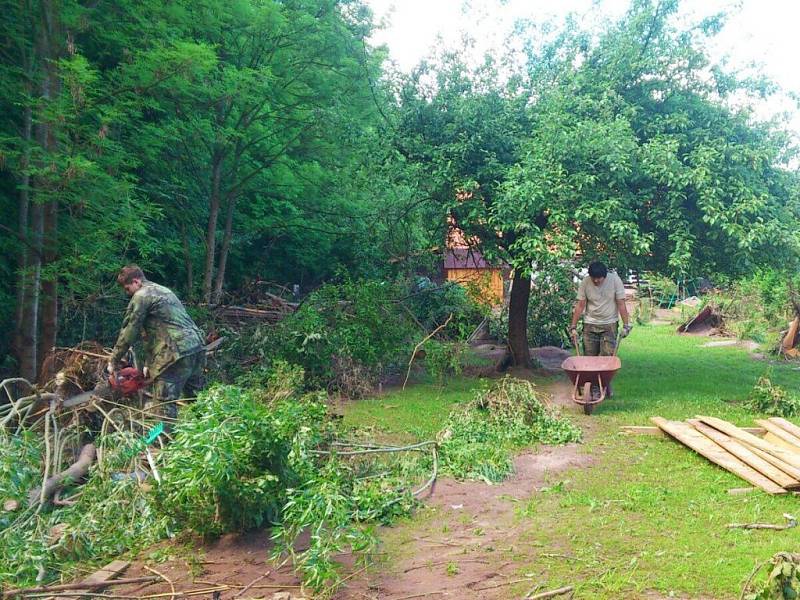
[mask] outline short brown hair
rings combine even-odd
[[[122,268],[118,274],[117,281],[120,285],[126,285],[131,283],[134,279],[147,280],[141,268],[135,264],[131,264]]]

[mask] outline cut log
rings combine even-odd
[[[57,491],[61,490],[66,485],[73,482],[80,481],[85,477],[94,461],[96,457],[96,449],[94,444],[87,444],[82,448],[77,461],[67,469],[47,479],[44,485],[44,493],[42,496],[42,488],[38,487],[31,490],[28,500],[29,506],[35,506],[42,498],[44,502],[49,502]]]
[[[754,452],[744,444],[695,419],[691,419],[687,422],[700,432],[749,466],[768,478],[781,487],[787,490],[800,490],[800,470],[794,470],[793,476],[788,474]]]
[[[746,481],[770,494],[785,494],[786,490],[779,486],[769,479],[731,454],[726,450],[688,424],[683,422],[669,421],[661,417],[652,417],[651,421],[671,436],[683,443],[717,465],[740,477]]]
[[[800,427],[783,418],[779,417],[772,417],[768,419],[768,420],[784,429],[784,430],[798,438],[800,438]]]
[[[749,446],[762,450],[778,458],[796,468],[800,468],[800,456],[783,448],[776,446],[742,430],[736,426],[719,418],[702,416],[696,418],[726,434],[733,438],[745,443]]]
[[[756,420],[757,423],[765,428],[770,433],[787,443],[794,446],[794,452],[800,452],[800,439],[782,428],[778,425],[768,420]]]

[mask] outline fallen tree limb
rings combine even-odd
[[[60,584],[49,586],[26,588],[11,589],[4,592],[2,598],[10,598],[32,594],[77,590],[102,587],[154,582],[159,580],[159,577],[151,576],[142,576],[133,578],[99,581],[92,583],[87,581],[68,584]]]
[[[542,600],[570,593],[572,593],[574,590],[573,586],[566,586],[554,590],[526,596],[526,600]]]
[[[82,448],[77,461],[67,469],[47,479],[41,487],[34,488],[29,495],[29,507],[34,506],[39,502],[49,502],[56,492],[60,490],[70,482],[79,481],[85,477],[96,458],[96,448],[94,444],[87,444]]]
[[[787,523],[780,525],[765,523],[732,523],[727,525],[727,528],[732,529],[738,528],[743,529],[756,529],[779,530],[783,530],[796,527],[798,523],[796,518],[794,516],[787,514],[783,514],[784,517],[787,521]]]

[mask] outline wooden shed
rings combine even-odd
[[[479,250],[467,247],[447,248],[444,261],[444,275],[446,280],[456,282],[465,286],[473,295],[477,301],[489,304],[493,306],[502,304],[504,299],[503,268],[491,265],[484,258]]]

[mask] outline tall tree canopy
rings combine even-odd
[[[537,47],[531,44],[525,71],[512,76],[490,63],[469,70],[457,57],[447,56],[435,68],[438,78],[432,87],[426,78],[413,78],[406,93],[404,146],[413,158],[427,165],[429,179],[437,185],[430,195],[467,233],[475,236],[488,254],[501,257],[516,267],[509,314],[509,349],[514,364],[529,364],[526,324],[531,271],[564,259],[605,259],[619,267],[641,267],[669,274],[747,273],[759,262],[780,262],[798,255],[798,179],[786,161],[794,155],[787,136],[772,124],[757,123],[741,98],[763,91],[763,84],[737,79],[712,66],[707,54],[707,40],[721,27],[722,15],[685,29],[676,25],[677,0],[636,0],[626,15],[599,35],[579,30],[570,20],[556,38]]]
[[[0,76],[3,121],[0,125],[0,206],[7,215],[1,249],[7,278],[0,288],[14,311],[0,317],[16,324],[15,353],[22,373],[33,379],[40,359],[57,342],[59,309],[65,302],[93,304],[113,280],[113,272],[123,263],[140,259],[150,272],[165,274],[188,295],[218,303],[228,282],[261,277],[293,283],[318,281],[341,269],[368,271],[380,267],[383,257],[370,250],[369,239],[386,236],[389,225],[380,208],[409,194],[396,169],[387,166],[397,159],[381,135],[387,98],[381,79],[384,51],[365,42],[373,28],[370,11],[357,0],[117,2],[110,4],[64,0],[3,0]],[[363,172],[372,163],[374,173]]]

